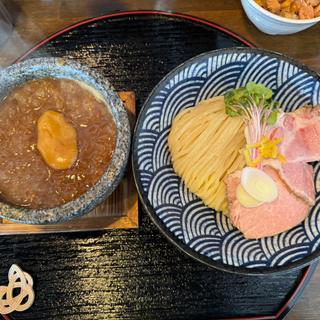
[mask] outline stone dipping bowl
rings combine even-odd
[[[45,209],[29,209],[22,207],[0,200],[0,217],[20,223],[35,224],[47,224],[63,222],[85,214],[89,212],[108,197],[112,193],[119,183],[125,171],[129,155],[131,134],[128,116],[122,102],[110,83],[102,75],[86,66],[70,60],[59,58],[35,58],[16,64],[0,71],[0,101],[15,87],[33,79],[48,77],[53,78],[64,78],[81,81],[99,92],[105,100],[106,106],[112,115],[115,123],[117,132],[116,145],[111,161],[106,170],[97,183],[78,198],[57,207]]]

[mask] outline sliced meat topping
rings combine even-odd
[[[279,150],[284,156],[288,162],[296,162],[300,161],[309,162],[320,160],[320,106],[312,108],[308,107],[301,108],[294,112],[284,114],[275,129],[271,131],[270,136],[272,138],[279,137],[283,137],[283,140],[279,147]]]
[[[236,196],[236,191],[240,181],[240,170],[228,176],[226,180],[227,196],[229,202],[230,216],[232,222],[244,235],[247,239],[256,239],[274,235],[290,229],[303,221],[308,214],[309,210],[309,205],[303,200],[292,192],[282,180],[276,170],[267,166],[263,170],[271,176],[277,184],[279,192],[278,197],[273,203],[265,203],[260,206],[253,208],[246,208],[239,203]]]
[[[315,201],[315,191],[313,174],[313,170],[312,166],[304,162],[287,162],[283,164],[276,160],[271,159],[263,161],[263,165],[267,165],[277,170],[281,179],[285,182],[288,188],[297,196],[304,200],[310,206],[314,205]]]

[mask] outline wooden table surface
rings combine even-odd
[[[209,20],[221,25],[237,33],[250,41],[258,47],[285,53],[302,62],[320,73],[320,24],[298,34],[285,36],[270,36],[262,33],[249,22],[244,13],[239,0],[218,1],[206,0],[191,1],[187,0],[86,0],[79,1],[75,0],[12,0],[6,1],[2,0],[8,8],[14,20],[15,28],[11,38],[4,46],[0,47],[0,66],[5,66],[11,63],[29,48],[42,39],[63,28],[80,20],[114,11],[145,9],[150,9],[181,12]],[[319,267],[299,302],[286,318],[289,320],[318,320],[320,316],[320,269]]]

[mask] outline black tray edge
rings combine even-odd
[[[136,10],[132,11],[118,11],[80,21],[56,32],[45,38],[28,50],[21,56],[12,63],[17,63],[22,61],[39,48],[58,36],[78,27],[93,22],[108,18],[128,16],[131,15],[162,15],[172,17],[176,17],[195,22],[215,28],[226,33],[227,34],[232,36],[250,48],[257,48],[252,43],[230,30],[210,21],[189,15],[173,12],[153,10]],[[306,267],[296,287],[290,295],[288,299],[283,306],[279,309],[275,315],[265,316],[256,316],[236,318],[223,318],[223,320],[280,320],[284,318],[294,306],[304,291],[316,269],[318,262],[314,262]],[[4,320],[10,320],[11,318],[7,316],[1,315]]]
[[[51,40],[66,32],[76,28],[83,25],[104,19],[109,18],[113,18],[134,15],[161,15],[171,17],[175,17],[180,18],[205,25],[220,30],[236,39],[251,48],[255,48],[256,46],[236,33],[220,25],[204,19],[189,15],[175,12],[168,11],[150,10],[135,10],[131,11],[117,11],[100,16],[94,17],[77,22],[50,35],[39,42],[34,46],[28,50],[21,56],[12,63],[17,63],[23,61],[30,54]]]

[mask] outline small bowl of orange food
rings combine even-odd
[[[241,0],[244,11],[253,24],[260,30],[265,33],[273,35],[283,35],[297,33],[310,27],[320,21],[320,0]]]
[[[62,222],[87,213],[104,200],[116,188],[126,168],[130,147],[130,128],[127,114],[121,101],[109,82],[98,73],[79,63],[59,58],[37,58],[13,65],[0,72],[0,217],[22,223],[41,224]]]

